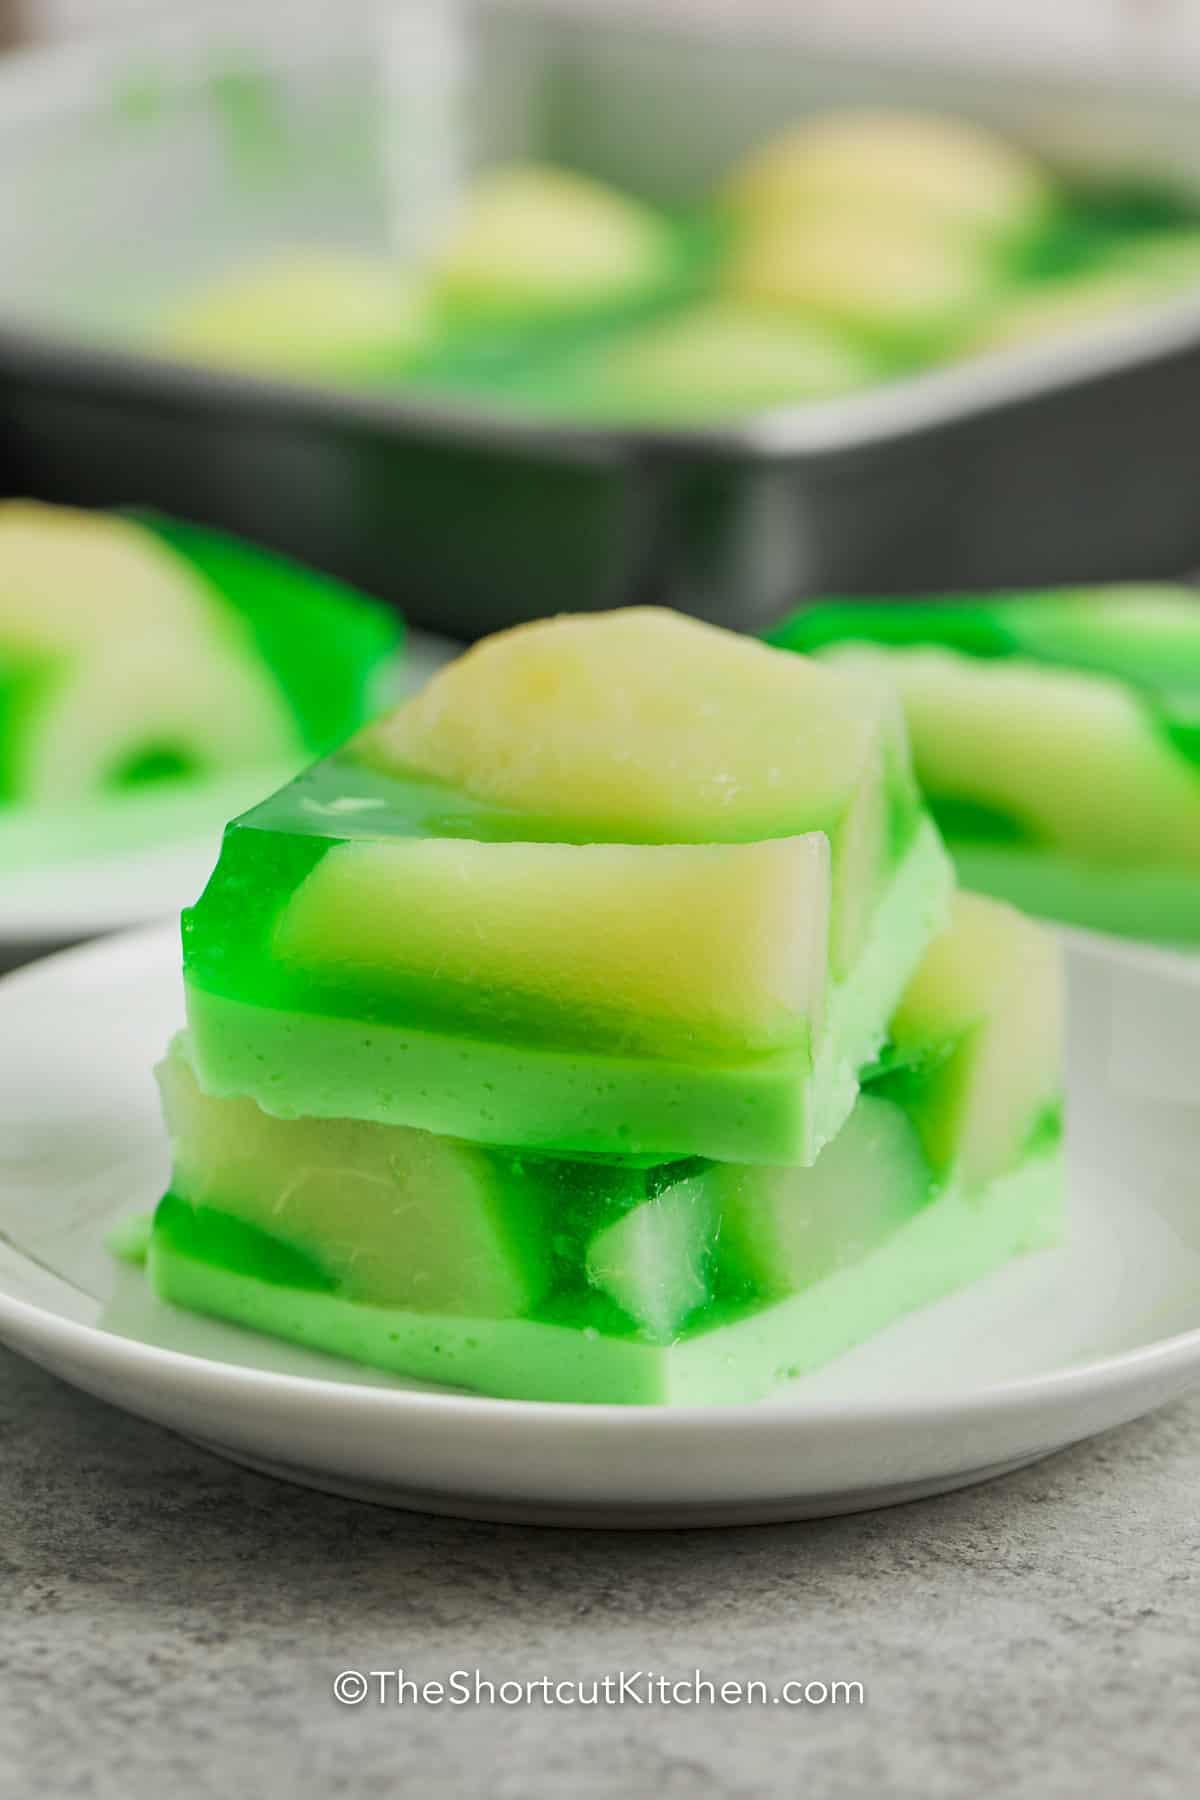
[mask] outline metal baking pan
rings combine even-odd
[[[667,202],[702,190],[742,149],[811,108],[850,101],[936,107],[988,119],[1072,170],[1132,168],[1200,184],[1200,105],[1187,85],[1143,91],[1044,73],[1010,81],[967,70],[854,62],[786,38],[485,6],[438,10],[432,63],[411,13],[293,5],[265,40],[261,21],[180,25],[130,45],[12,57],[0,79],[0,490],[91,504],[145,503],[243,533],[395,599],[416,622],[463,637],[549,611],[659,600],[741,628],[757,628],[807,593],[906,592],[1165,574],[1200,563],[1200,294],[1076,342],[997,355],[836,401],[771,411],[722,429],[576,429],[469,405],[214,374],[165,365],[123,348],[113,322],[239,253],[305,238],[383,248],[401,230],[411,174],[442,156],[466,165],[517,155],[557,158]],[[430,70],[451,54],[451,104],[430,105]]]

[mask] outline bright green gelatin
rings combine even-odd
[[[1122,586],[927,602],[829,603],[794,615],[770,633],[772,642],[890,682],[903,703],[918,777],[966,882],[1063,921],[1161,939],[1200,940],[1200,601],[1189,588]]]
[[[678,1157],[649,1167],[539,1155],[353,1119],[274,1118],[246,1098],[212,1099],[197,1084],[187,1039],[177,1041],[159,1075],[173,1152],[172,1188],[157,1212],[149,1261],[164,1298],[402,1372],[524,1397],[622,1401],[743,1399],[857,1341],[898,1313],[1057,1233],[1061,1019],[1056,949],[1043,933],[996,904],[960,895],[948,930],[934,943],[896,1012],[887,1054],[841,1130],[810,1167],[769,1167]]]
[[[903,983],[944,915],[948,883],[941,847],[916,798],[901,727],[888,697],[733,636],[665,613],[638,611],[525,627],[485,643],[435,679],[425,693],[229,828],[216,874],[183,925],[189,1020],[198,1072],[209,1093],[248,1095],[279,1116],[355,1117],[501,1144],[612,1155],[696,1154],[751,1161],[810,1161],[850,1110],[858,1066],[875,1054]]]

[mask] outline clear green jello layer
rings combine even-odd
[[[674,1153],[748,1162],[809,1162],[842,1122],[854,1100],[858,1068],[876,1054],[902,987],[944,913],[949,876],[942,844],[926,822],[903,854],[854,970],[831,990],[818,1038],[773,1053],[738,1056],[728,1050],[641,1055],[542,1041],[528,1032],[488,1038],[485,1025],[437,1016],[435,992],[369,995],[356,985],[319,984],[253,956],[262,891],[246,885],[240,931],[221,929],[225,969],[210,950],[186,959],[188,1018],[197,1070],[207,1091],[216,1096],[247,1095],[276,1116],[350,1117],[426,1129],[489,1143],[611,1155]],[[311,836],[284,846],[289,855],[323,847]]]
[[[717,1405],[757,1399],[785,1380],[835,1358],[897,1318],[989,1273],[1017,1254],[1054,1244],[1061,1234],[1061,1173],[1057,1151],[1033,1155],[1019,1168],[976,1195],[949,1187],[853,1265],[838,1268],[803,1290],[724,1319],[715,1316],[667,1344],[539,1317],[470,1318],[371,1305],[326,1290],[232,1270],[196,1256],[194,1246],[177,1242],[168,1220],[155,1230],[149,1257],[150,1278],[161,1297],[186,1308],[413,1378],[477,1389],[499,1397],[596,1403]]]

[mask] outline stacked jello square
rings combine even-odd
[[[1055,950],[1043,933],[1006,908],[952,894],[947,860],[914,784],[899,704],[884,686],[662,611],[636,610],[525,626],[481,643],[413,699],[229,828],[215,875],[183,925],[189,1025],[160,1072],[175,1170],[153,1226],[150,1275],[166,1299],[409,1376],[536,1400],[711,1403],[752,1397],[860,1340],[892,1319],[1058,1231],[1059,1003]]]

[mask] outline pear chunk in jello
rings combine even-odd
[[[342,751],[229,828],[215,876],[184,924],[189,1020],[196,1073],[209,1095],[246,1095],[277,1116],[351,1117],[514,1147],[650,1159],[696,1155],[744,1161],[810,1163],[851,1110],[860,1066],[876,1056],[897,998],[945,912],[950,880],[943,850],[915,789],[900,710],[888,689],[662,610],[640,609],[526,625],[484,641]]]

